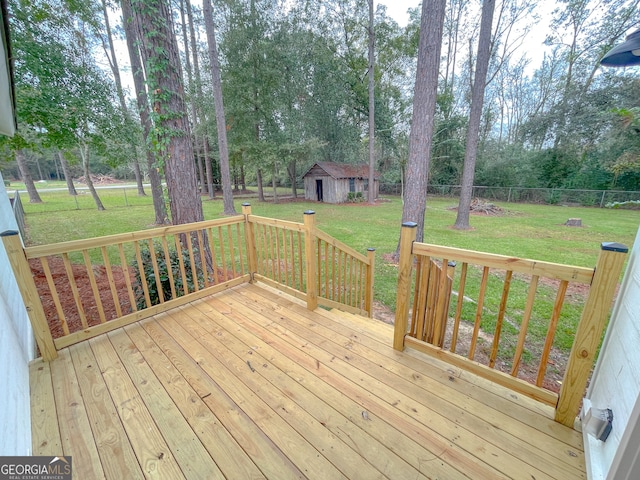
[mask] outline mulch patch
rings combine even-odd
[[[83,330],[80,312],[76,303],[62,258],[48,257],[48,263],[57,293],[70,333]],[[54,338],[58,338],[64,335],[61,322],[40,259],[33,259],[29,262],[51,332]],[[78,294],[88,326],[98,325],[101,321],[86,266],[81,264],[72,264],[71,268],[76,282]],[[117,318],[117,312],[112,294],[112,285],[109,280],[104,266],[99,265],[92,268],[106,321]],[[121,267],[112,266],[113,286],[119,299],[122,313],[126,314],[132,311],[124,272]],[[131,274],[131,281],[134,285],[135,279]]]

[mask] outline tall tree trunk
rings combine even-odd
[[[173,33],[172,17],[170,7],[166,0],[133,0],[132,7],[143,59],[146,67],[148,91],[155,117],[155,131],[163,164],[169,199],[172,224],[181,224],[202,221],[204,217],[200,198],[197,187],[196,173],[189,121],[187,117],[180,59],[176,38]]]
[[[204,157],[204,152],[200,150],[199,145],[197,141],[197,134],[194,137],[194,149],[196,157],[197,165],[198,180],[200,188],[200,193],[205,193],[207,190],[207,183],[205,173],[203,157]]]
[[[56,176],[56,180],[59,181],[61,180],[60,173],[60,169],[57,161],[56,160],[55,156],[54,155],[53,160],[56,172],[55,174]]]
[[[212,159],[210,152],[208,137],[208,129],[207,114],[206,110],[202,108],[202,99],[204,98],[201,75],[199,64],[198,53],[194,23],[193,14],[190,0],[185,0],[186,7],[189,26],[191,51],[193,56],[193,69],[195,78],[196,98],[201,126],[204,131],[202,135],[202,140],[204,156],[203,161],[205,166],[206,180],[209,199],[215,199],[215,190],[213,174]]]
[[[203,11],[209,49],[209,58],[211,66],[212,87],[213,91],[217,130],[220,161],[220,172],[222,184],[223,198],[223,206],[224,214],[229,215],[237,214],[233,202],[233,195],[231,182],[225,117],[224,110],[220,70],[213,18],[213,14],[210,0],[203,0]]]
[[[296,162],[295,160],[291,160],[288,165],[287,168],[291,183],[292,193],[293,198],[297,198],[297,181]]]
[[[208,195],[210,200],[214,199],[215,195],[213,181],[213,177],[212,164],[211,164],[209,147],[207,138],[203,136],[204,150],[205,162],[204,162],[206,174],[207,188]]]
[[[434,123],[444,16],[446,5],[446,0],[424,0],[422,5],[420,34],[412,117],[409,140],[409,151],[406,169],[406,176],[408,180],[406,184],[402,218],[402,222],[417,222],[417,240],[422,242],[424,229],[424,221],[426,206],[427,184],[428,174],[431,156],[431,148],[433,137]]]
[[[107,38],[109,53],[107,53],[107,46],[103,44],[104,49],[111,68],[115,83],[121,109],[126,123],[131,123],[131,117],[127,105],[122,85],[121,78],[110,25],[106,0],[102,0],[103,13]],[[133,168],[137,186],[138,196],[146,196],[144,189],[141,171],[137,155],[133,155]],[[131,147],[131,151],[135,153],[136,151],[135,145],[136,143],[134,139],[130,137],[129,142]]]
[[[44,181],[45,180],[43,175],[39,160],[36,156],[35,162],[36,160],[36,165],[37,167],[40,180],[40,181]]]
[[[278,203],[277,182],[277,169],[275,165],[274,165],[272,173],[272,179],[273,199],[273,203],[276,204]]]
[[[151,123],[148,100],[146,92],[143,68],[138,49],[136,45],[138,41],[137,33],[133,21],[133,15],[130,0],[125,0],[121,2],[123,18],[123,22],[128,50],[134,82],[138,111],[145,139],[150,139],[151,133]],[[155,225],[161,225],[167,223],[168,218],[162,186],[162,182],[158,166],[153,151],[146,141],[145,148],[155,216]]]
[[[78,194],[73,183],[73,181],[69,171],[68,163],[67,162],[62,151],[58,151],[58,156],[63,173],[65,179],[69,194],[75,196]]]
[[[213,200],[215,197],[215,193],[214,174],[213,172],[214,166],[212,162],[211,151],[209,140],[207,135],[203,135],[202,139],[204,148],[204,164],[207,165],[207,180],[209,187],[209,199]]]
[[[258,197],[258,201],[263,202],[265,201],[264,194],[263,185],[262,172],[261,168],[257,168],[257,179]]]
[[[89,164],[89,145],[83,141],[79,147],[82,162],[84,175],[86,184],[99,211],[104,211],[105,208],[100,199],[95,188],[91,178],[91,174]]]
[[[495,0],[484,0],[483,4],[475,74],[473,83],[469,122],[467,133],[465,155],[458,210],[454,228],[459,229],[470,229],[469,217],[478,146],[479,134],[490,54],[492,23],[495,4]]]
[[[200,192],[203,193],[208,191],[206,179],[204,175],[204,171],[203,162],[198,140],[198,136],[196,130],[199,124],[200,117],[197,111],[197,100],[189,51],[189,43],[185,18],[185,5],[184,0],[180,0],[180,12],[183,46],[185,54],[185,63],[187,74],[187,78],[190,94],[190,106],[193,129],[193,146],[196,158],[198,176],[200,187]],[[198,55],[194,49],[191,53],[195,56]]]
[[[240,164],[240,182],[242,189],[243,192],[246,191],[246,184],[245,175],[244,164],[244,160],[242,157]]]
[[[15,150],[15,156],[18,166],[22,180],[25,184],[29,198],[30,203],[42,203],[42,200],[38,193],[27,165],[25,156],[23,150]]]
[[[374,70],[375,59],[374,54],[375,43],[374,26],[374,0],[369,0],[368,57],[369,64],[368,79],[369,111],[368,128],[369,126],[369,158],[368,181],[368,204],[375,204],[375,190],[374,186],[375,164],[375,92],[374,87],[375,83]]]

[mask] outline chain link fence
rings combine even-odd
[[[504,202],[572,205],[604,207],[610,203],[640,200],[640,191],[598,190],[563,189],[545,188],[502,187],[473,186],[472,197]],[[432,196],[447,197],[460,197],[461,185],[428,185],[427,194]],[[380,194],[401,196],[402,192],[402,184],[380,184]]]

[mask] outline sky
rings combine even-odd
[[[527,55],[531,60],[527,73],[530,74],[541,64],[545,53],[549,50],[544,44],[547,33],[545,25],[549,20],[552,11],[556,6],[556,1],[547,1],[536,4],[536,12],[541,18],[536,28],[532,29],[527,36],[527,40],[525,46]],[[421,0],[374,0],[375,5],[382,4],[387,7],[387,14],[397,22],[402,27],[407,25],[409,17],[406,11],[410,8],[415,8],[421,6]]]
[[[401,26],[406,26],[408,19],[407,9],[417,7],[421,4],[421,0],[386,0],[377,2],[375,4],[384,4],[387,8],[387,14],[395,20]]]

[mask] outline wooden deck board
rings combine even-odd
[[[299,345],[303,342],[306,349],[341,375],[373,393],[383,400],[417,420],[425,427],[476,456],[489,455],[493,457],[493,466],[508,476],[515,476],[525,468],[537,478],[548,478],[542,469],[552,472],[561,471],[570,476],[566,465],[516,437],[508,435],[500,428],[493,428],[480,416],[493,410],[487,407],[484,412],[470,414],[415,384],[414,379],[406,380],[386,370],[383,365],[368,361],[359,354],[357,344],[341,335],[333,334],[328,338],[319,334],[324,327],[311,318],[316,316],[304,311],[298,313],[287,311],[278,314],[278,323],[267,320],[276,329],[286,329],[288,338]],[[231,295],[223,303],[241,311],[237,318],[250,317],[251,313],[241,300],[235,303]],[[253,303],[254,312],[274,312],[271,302],[259,304]],[[205,300],[210,304],[222,304],[221,300],[213,298]],[[526,461],[526,465],[513,461],[513,454]],[[465,428],[467,432],[462,433],[460,428]],[[412,378],[419,375],[412,372]],[[442,396],[447,397],[446,391]]]
[[[298,300],[264,286],[245,284],[61,351],[60,358],[49,364],[37,360],[31,367],[34,453],[73,455],[74,472],[84,478],[333,478],[493,478],[586,479],[581,434],[554,422],[547,407],[419,353],[392,350],[393,331],[388,325],[361,317],[322,310],[308,311]]]
[[[343,331],[339,334],[325,325],[330,321],[323,321],[315,315],[311,316],[305,309],[300,309],[298,314],[285,314],[293,321],[282,324],[299,332],[309,328],[318,333],[318,338],[330,340],[336,345],[324,348],[337,356],[348,357],[350,364],[371,375],[386,385],[393,385],[395,390],[403,393],[413,400],[428,404],[430,412],[438,412],[443,418],[466,419],[461,424],[480,438],[482,443],[486,443],[487,439],[501,449],[506,449],[522,458],[528,457],[529,465],[534,466],[540,465],[552,475],[565,470],[567,466],[584,470],[584,460],[568,450],[566,444],[534,428],[514,424],[499,411],[494,408],[471,398],[452,396],[448,386],[432,381],[423,375],[421,371],[409,371],[397,368],[396,364],[387,362],[378,352],[385,349],[383,345],[375,349],[363,348],[359,343],[344,335],[344,327],[340,325]],[[241,293],[255,301],[253,306],[259,302],[258,310],[271,309],[275,304],[272,299],[262,300],[262,292],[246,289]],[[430,416],[429,423],[433,424],[434,417]],[[575,472],[567,471],[568,476]],[[296,319],[300,325],[295,324]]]
[[[144,477],[136,458],[121,421],[117,414],[116,409],[103,378],[99,371],[96,360],[90,346],[86,341],[69,348],[75,368],[78,381],[91,427],[103,468],[107,477],[116,478],[140,479]]]

